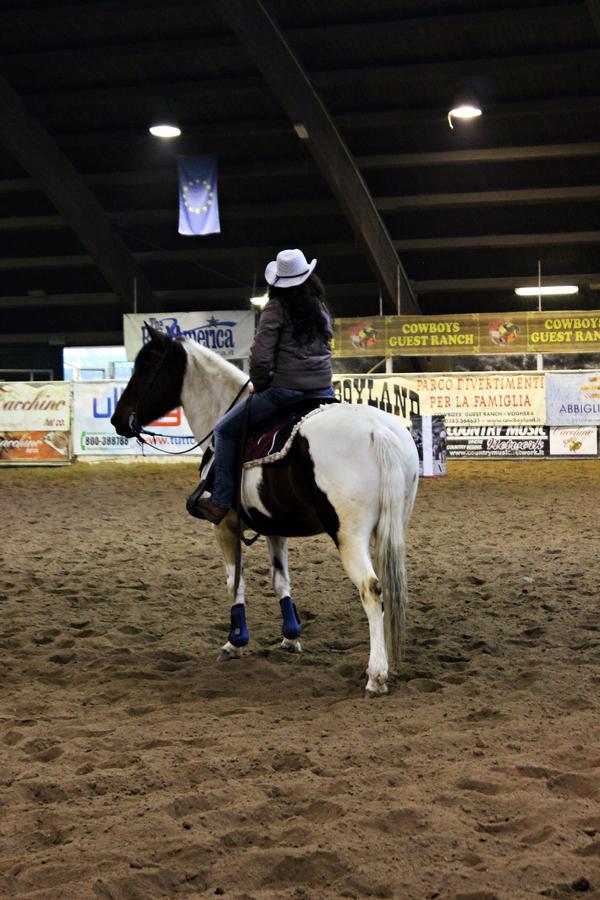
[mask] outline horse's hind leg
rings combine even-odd
[[[302,649],[299,639],[301,632],[301,627],[295,606],[290,596],[291,592],[288,565],[288,541],[286,537],[270,536],[267,539],[271,564],[271,575],[273,588],[280,602],[283,620],[282,626],[283,636],[281,648],[289,652],[299,653]]]
[[[218,657],[219,661],[225,661],[241,657],[241,648],[248,643],[249,635],[246,623],[245,604],[245,587],[243,573],[243,561],[239,584],[234,597],[237,544],[237,536],[235,521],[231,522],[229,515],[220,525],[215,528],[215,535],[225,561],[228,594],[231,602],[231,628],[227,640],[223,646]]]
[[[368,536],[358,535],[344,536],[342,532],[339,536],[339,550],[342,562],[346,572],[359,591],[362,604],[368,619],[370,638],[370,652],[367,670],[366,696],[372,696],[387,693],[388,663],[385,642],[382,596],[382,588],[373,567],[370,555]]]

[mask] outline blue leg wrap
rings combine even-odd
[[[290,597],[285,597],[280,600],[280,605],[283,618],[282,632],[284,637],[291,640],[296,639],[301,635],[302,631],[301,625],[295,605]]]
[[[247,645],[249,638],[249,634],[246,622],[245,604],[239,603],[231,606],[231,628],[228,639],[233,646],[240,647]]]

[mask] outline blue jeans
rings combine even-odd
[[[214,434],[215,459],[214,464],[214,484],[211,497],[214,503],[223,508],[232,507],[238,448],[244,426],[246,400],[239,403],[221,418],[215,427]],[[265,390],[252,396],[248,428],[253,430],[268,420],[280,408],[291,401],[299,399],[334,397],[333,387],[314,390],[295,390],[284,388],[270,387]]]

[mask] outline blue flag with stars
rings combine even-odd
[[[220,232],[217,186],[217,158],[213,155],[208,156],[178,156],[179,190],[179,235],[203,235]]]

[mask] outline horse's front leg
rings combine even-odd
[[[288,652],[299,653],[303,650],[299,639],[301,632],[301,626],[295,606],[291,598],[291,593],[288,564],[288,540],[284,537],[268,536],[267,540],[271,564],[271,575],[273,588],[279,600],[283,619],[282,626],[283,639],[280,647]]]
[[[248,644],[249,634],[246,622],[245,599],[245,587],[243,573],[243,558],[241,562],[242,569],[237,590],[235,592],[235,581],[237,546],[237,532],[235,514],[231,513],[215,528],[215,535],[225,561],[226,574],[228,595],[232,604],[231,609],[231,627],[227,640],[221,649],[218,657],[218,661],[226,661],[240,657],[242,648]]]

